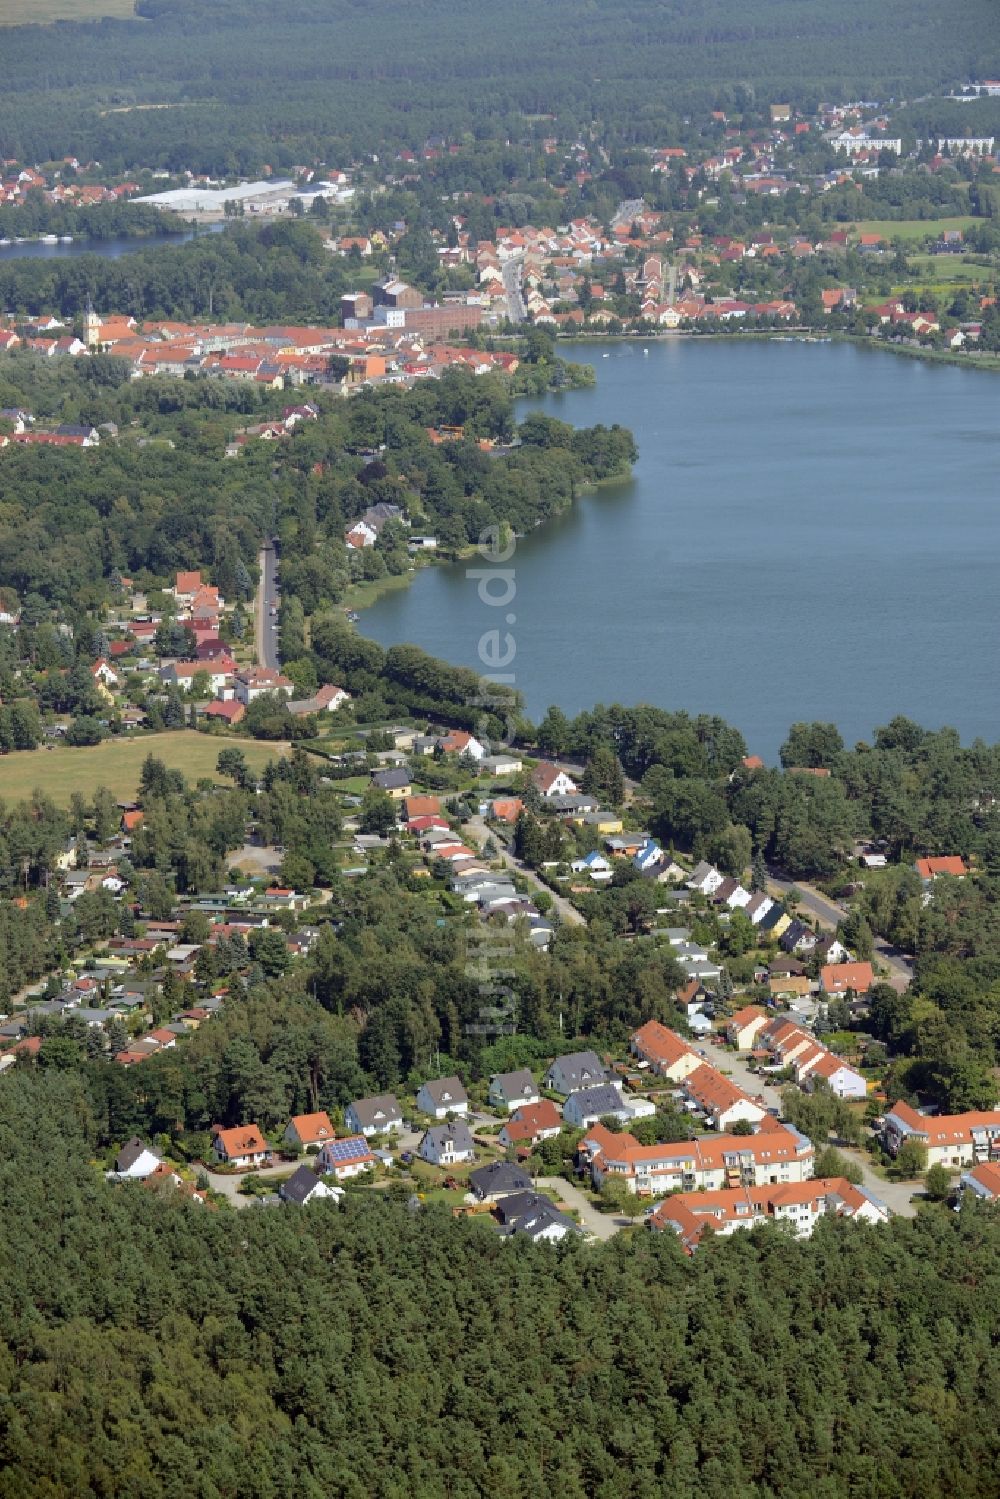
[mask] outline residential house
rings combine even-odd
[[[524,1235],[536,1242],[557,1242],[568,1234],[578,1231],[572,1219],[557,1209],[550,1199],[537,1193],[525,1191],[516,1193],[499,1201],[496,1205],[495,1213],[500,1230],[505,1236]]]
[[[812,1176],[815,1153],[812,1143],[792,1126],[767,1118],[752,1135],[726,1135],[700,1136],[689,1141],[642,1147],[630,1136],[611,1136],[596,1153],[590,1165],[595,1186],[599,1189],[606,1179],[622,1180],[630,1192],[643,1196],[659,1196],[679,1188],[688,1191],[736,1186],[776,1185],[806,1180]]]
[[[633,859],[642,847],[649,842],[649,832],[640,832],[616,834],[605,838],[605,846],[613,858]]]
[[[755,1044],[756,1038],[767,1023],[768,1018],[764,1009],[756,1005],[749,1005],[735,1012],[728,1020],[726,1026],[727,1038],[736,1049],[742,1051],[751,1050]]]
[[[727,1236],[739,1229],[770,1221],[789,1223],[798,1238],[809,1237],[821,1217],[827,1215],[851,1218],[867,1223],[882,1224],[889,1220],[888,1208],[862,1188],[855,1187],[843,1178],[821,1178],[803,1182],[758,1187],[742,1186],[710,1191],[687,1192],[671,1195],[646,1221],[653,1231],[670,1230],[677,1233],[686,1252],[693,1253],[708,1228],[716,1235]]]
[[[333,713],[351,700],[351,695],[343,688],[329,684],[324,684],[311,697],[304,699],[291,699],[288,703],[288,711],[297,717],[326,712]]]
[[[329,1199],[339,1202],[343,1196],[343,1189],[329,1185],[315,1173],[310,1165],[302,1164],[290,1178],[279,1186],[278,1194],[283,1202],[299,1206],[304,1206],[316,1200]]]
[[[680,1082],[701,1065],[701,1060],[687,1042],[659,1021],[649,1020],[631,1036],[630,1047],[631,1052],[659,1075],[675,1082]]]
[[[353,1133],[362,1135],[367,1138],[392,1131],[400,1131],[403,1127],[403,1116],[396,1098],[391,1093],[353,1100],[348,1106],[344,1114],[345,1127]]]
[[[813,1052],[804,1052],[791,1063],[798,1083],[811,1091],[821,1082],[826,1084],[837,1097],[844,1099],[866,1099],[867,1087],[864,1077],[855,1069],[824,1047],[818,1047],[818,1055]]]
[[[902,1143],[913,1143],[926,1149],[927,1165],[941,1164],[948,1167],[969,1166],[1000,1160],[1000,1109],[985,1111],[971,1111],[956,1115],[926,1116],[900,1100],[887,1112],[883,1120],[882,1137],[887,1150],[895,1157]]]
[[[1000,1199],[1000,1163],[983,1161],[961,1176],[959,1185],[962,1192],[969,1192],[978,1199],[989,1202],[994,1202]]]
[[[512,1112],[523,1105],[539,1103],[541,1096],[530,1069],[521,1069],[510,1072],[494,1075],[491,1080],[488,1097],[492,1107]]]
[[[392,768],[384,770],[375,770],[371,776],[371,783],[373,787],[384,792],[394,800],[401,801],[411,796],[412,792],[411,776],[408,770],[400,768]]]
[[[606,1069],[593,1051],[583,1051],[556,1058],[542,1077],[542,1088],[564,1097],[582,1089],[591,1087],[607,1080],[608,1074]]]
[[[848,994],[862,996],[868,993],[874,981],[874,973],[870,962],[845,963],[829,964],[821,967],[820,978],[821,989],[828,995],[835,996]]]
[[[723,882],[724,877],[713,865],[703,861],[695,867],[687,881],[688,888],[708,896],[712,895]]]
[[[580,859],[572,861],[571,868],[574,873],[586,873],[594,883],[607,883],[613,878],[611,863],[596,851],[592,851]]]
[[[473,1139],[467,1125],[460,1119],[445,1124],[433,1126],[426,1131],[419,1144],[418,1153],[421,1159],[438,1166],[448,1167],[474,1160],[475,1156]]]
[[[706,1062],[684,1077],[682,1086],[686,1099],[700,1110],[716,1130],[725,1131],[741,1120],[758,1125],[768,1113],[766,1107],[754,1100],[722,1073]]]
[[[625,1126],[638,1118],[651,1117],[655,1114],[655,1106],[651,1101],[643,1099],[624,1099],[617,1083],[604,1082],[588,1088],[577,1090],[569,1095],[563,1107],[563,1119],[565,1124],[575,1128],[588,1128],[604,1118],[612,1117]]]
[[[212,1151],[217,1161],[243,1170],[268,1164],[271,1158],[270,1147],[255,1124],[229,1129],[213,1126]]]
[[[532,782],[545,799],[560,795],[576,794],[578,787],[568,774],[555,765],[543,761],[538,764],[531,774]]]
[[[556,1137],[562,1129],[562,1120],[558,1110],[552,1100],[542,1099],[537,1103],[516,1108],[505,1123],[498,1137],[500,1144],[505,1147],[518,1146],[532,1147],[537,1141]]]
[[[471,1172],[469,1176],[469,1186],[471,1191],[479,1201],[493,1202],[512,1193],[533,1189],[533,1182],[530,1176],[519,1166],[503,1160],[496,1160]]]
[[[287,1144],[303,1149],[318,1148],[335,1137],[335,1131],[325,1111],[311,1114],[295,1116],[291,1119],[284,1133],[284,1139]]]
[[[290,698],[294,690],[294,683],[279,672],[270,668],[257,667],[237,672],[235,678],[235,694],[237,700],[247,706],[263,695],[274,693]]]
[[[417,1109],[439,1120],[445,1119],[450,1115],[467,1115],[469,1106],[468,1096],[460,1079],[456,1075],[432,1080],[423,1083],[416,1096]]]
[[[111,1180],[143,1180],[154,1172],[161,1162],[161,1156],[140,1138],[135,1136],[117,1153],[113,1171],[106,1173]]]
[[[481,761],[486,754],[485,746],[471,734],[463,730],[454,730],[440,738],[438,742],[438,748],[445,754],[465,755],[476,761]]]
[[[439,796],[415,794],[405,797],[403,807],[404,815],[407,822],[411,822],[418,818],[426,817],[441,818],[441,804]]]
[[[522,770],[523,762],[519,756],[508,753],[497,753],[490,755],[484,755],[480,760],[480,772],[495,777],[500,777],[516,774]]]
[[[917,859],[915,863],[916,871],[924,883],[928,884],[941,875],[961,879],[969,873],[964,859],[959,856],[943,856]]]
[[[346,1138],[328,1141],[321,1147],[317,1159],[322,1171],[333,1176],[340,1182],[360,1175],[375,1168],[376,1160],[364,1135],[354,1135]]]

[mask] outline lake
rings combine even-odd
[[[632,427],[641,453],[632,480],[584,494],[568,514],[519,543],[513,561],[517,593],[509,608],[517,652],[511,668],[533,719],[555,701],[569,712],[612,700],[719,714],[744,731],[750,751],[773,760],[789,724],[798,719],[834,720],[849,745],[900,712],[931,728],[950,723],[966,738],[1000,739],[997,655],[1000,614],[1000,379],[847,344],[676,339],[650,343],[648,356],[633,342],[563,351],[596,367],[597,388],[520,403],[520,412],[538,408],[578,426],[618,422]],[[407,640],[458,664],[476,666],[481,634],[504,625],[500,610],[483,605],[464,565],[425,568],[410,588],[386,596],[363,613],[361,630],[386,645]]]
[[[178,233],[150,236],[124,236],[105,239],[73,239],[72,243],[44,244],[38,240],[27,240],[0,246],[0,261],[17,258],[53,259],[90,254],[113,259],[147,248],[183,244],[195,237],[195,231],[189,230]],[[220,224],[208,226],[200,230],[201,234],[219,232],[224,226]]]

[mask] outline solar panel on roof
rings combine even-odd
[[[340,1163],[346,1163],[361,1158],[369,1153],[367,1143],[364,1139],[352,1139],[341,1140],[330,1142],[324,1147],[327,1158]]]

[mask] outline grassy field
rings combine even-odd
[[[78,748],[62,746],[15,753],[0,757],[0,800],[16,802],[27,798],[38,788],[60,805],[67,806],[74,791],[89,798],[99,785],[108,786],[120,800],[133,797],[138,786],[142,763],[150,753],[194,782],[203,777],[215,777],[216,760],[222,747],[242,748],[250,767],[260,770],[269,760],[287,752],[287,744],[204,735],[190,730],[179,730],[132,739],[109,740],[99,746]]]
[[[4,0],[0,7],[0,26],[49,23],[60,20],[76,21],[95,20],[103,17],[128,18],[134,16],[134,0]]]
[[[980,222],[973,216],[968,215],[932,220],[884,220],[860,221],[851,227],[858,234],[878,234],[889,240],[896,238],[906,241],[918,241],[929,237],[938,238],[947,230],[958,230],[965,231]]]
[[[990,283],[992,276],[991,269],[980,260],[974,261],[958,256],[914,254],[907,257],[911,271],[925,278],[929,284],[955,286]]]

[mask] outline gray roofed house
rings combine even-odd
[[[433,1126],[426,1131],[418,1147],[419,1158],[439,1166],[448,1166],[473,1160],[475,1156],[473,1139],[467,1125],[460,1119],[445,1124]]]
[[[596,1086],[576,1091],[568,1097],[562,1113],[565,1121],[570,1126],[588,1128],[603,1117],[612,1116],[626,1124],[631,1117],[617,1084],[603,1083]]]
[[[161,1163],[161,1155],[138,1136],[134,1136],[122,1147],[115,1159],[114,1171],[107,1174],[112,1177],[138,1180],[142,1180],[151,1175]]]
[[[494,1210],[501,1232],[505,1236],[525,1235],[536,1242],[555,1242],[578,1229],[572,1219],[555,1207],[551,1200],[533,1191],[524,1191],[500,1200]]]
[[[408,770],[400,768],[373,771],[371,778],[372,785],[379,789],[389,793],[408,794],[411,784],[411,776]]]
[[[583,1051],[556,1058],[547,1070],[542,1079],[543,1087],[558,1094],[566,1096],[574,1092],[606,1081],[608,1073],[594,1051]]]
[[[491,1079],[489,1091],[489,1103],[495,1107],[511,1110],[524,1104],[539,1102],[540,1092],[529,1069],[520,1069],[511,1072],[498,1074]]]
[[[101,1028],[113,1019],[120,1019],[116,1011],[109,1009],[80,1006],[73,1011],[73,1018],[80,1020],[91,1028]]]
[[[430,1080],[421,1085],[416,1097],[417,1107],[423,1112],[439,1119],[444,1119],[449,1114],[466,1114],[468,1110],[468,1096],[460,1078],[453,1076]]]
[[[339,1202],[344,1194],[342,1188],[328,1185],[317,1175],[308,1164],[302,1164],[289,1179],[281,1184],[278,1190],[281,1201],[301,1206],[318,1199],[329,1198]]]
[[[556,814],[565,813],[593,814],[598,812],[600,808],[600,801],[596,795],[578,792],[561,794],[548,798],[548,805]]]
[[[400,1106],[395,1096],[391,1094],[383,1094],[354,1100],[345,1111],[345,1126],[352,1132],[369,1137],[392,1130],[402,1130],[403,1118]]]
[[[471,1190],[480,1201],[493,1201],[516,1192],[533,1189],[532,1179],[522,1167],[504,1160],[496,1160],[471,1172],[469,1176],[469,1185]]]

